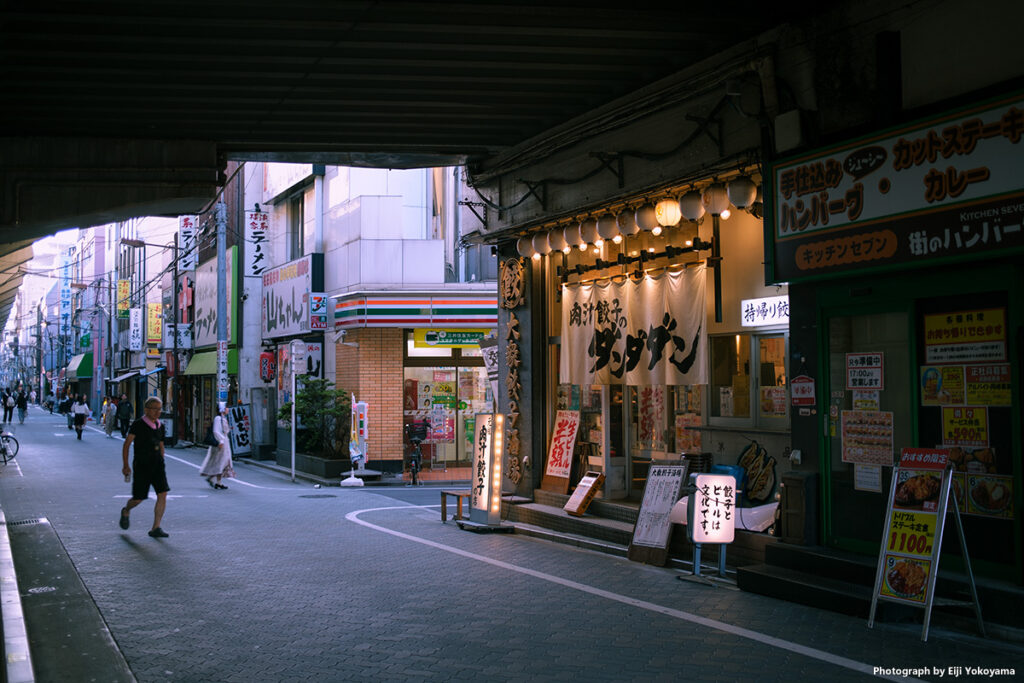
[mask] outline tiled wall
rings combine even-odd
[[[338,387],[355,393],[357,401],[366,401],[369,405],[368,467],[374,469],[374,461],[401,461],[403,456],[402,417],[403,383],[403,352],[404,330],[389,328],[363,328],[349,331],[336,349],[336,374]]]

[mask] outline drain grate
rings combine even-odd
[[[303,498],[316,499],[331,498],[336,498],[337,496],[333,494],[305,494],[298,497]]]
[[[22,520],[11,522],[6,522],[6,526],[19,526],[41,524],[47,524],[48,520],[45,518],[38,518],[36,519],[30,519]]]

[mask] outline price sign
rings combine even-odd
[[[937,518],[936,513],[916,512],[911,512],[899,510],[893,510],[890,522],[890,532],[887,550],[911,556],[928,557],[932,556]]]
[[[988,430],[988,412],[986,407],[951,406],[944,406],[942,410],[943,428],[943,444],[950,446],[987,447],[989,443]]]

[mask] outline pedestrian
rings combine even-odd
[[[117,406],[114,397],[110,395],[104,402],[103,408],[101,415],[103,422],[103,427],[107,438],[113,438],[112,433],[115,426]]]
[[[157,498],[154,510],[154,523],[148,535],[155,538],[165,538],[169,536],[160,526],[165,509],[167,494],[170,490],[166,475],[164,441],[164,425],[158,420],[163,405],[159,398],[151,397],[144,403],[144,415],[130,426],[122,448],[123,467],[122,472],[127,482],[131,477],[132,485],[132,497],[121,511],[119,523],[121,528],[127,530],[130,525],[129,511],[148,498],[150,486],[155,491]],[[135,444],[133,465],[134,469],[134,478],[128,461],[130,445]]]
[[[3,423],[11,423],[13,418],[13,413],[16,403],[16,399],[13,392],[10,388],[4,389],[3,398]]]
[[[69,393],[65,393],[64,397],[60,404],[59,409],[60,414],[65,415],[67,420],[67,428],[72,431],[73,427],[73,417],[71,411],[73,403],[73,399]]]
[[[220,490],[228,490],[227,486],[221,483],[222,478],[230,478],[235,476],[232,464],[232,454],[228,434],[230,427],[227,417],[227,408],[225,402],[220,402],[218,405],[220,413],[214,418],[212,429],[214,437],[218,441],[218,446],[210,446],[206,456],[200,467],[200,475],[204,477],[212,488]]]
[[[77,434],[77,439],[82,441],[82,435],[85,423],[91,411],[85,401],[85,395],[83,394],[78,396],[76,403],[72,406],[72,413],[74,417],[74,428]]]
[[[35,402],[36,404],[37,394],[34,388],[30,390],[29,395],[29,402],[34,404]]]
[[[122,394],[117,409],[117,417],[123,439],[127,437],[130,427],[133,423],[134,417],[133,407],[126,394]]]
[[[23,425],[24,424],[29,400],[24,390],[20,390],[16,398],[16,406],[18,411],[19,423]]]

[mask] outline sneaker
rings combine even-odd
[[[170,536],[159,527],[158,527],[148,532],[148,536],[155,538],[166,538]]]
[[[121,529],[129,529],[130,524],[130,520],[129,515],[126,508],[122,508],[119,524]]]

